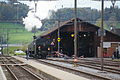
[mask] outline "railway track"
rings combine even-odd
[[[104,65],[107,66],[120,67],[120,61],[118,61],[108,60],[104,59]],[[81,62],[89,63],[96,64],[100,64],[101,63],[101,59],[91,59],[93,60],[89,59],[82,59],[82,58],[78,60]]]
[[[1,58],[2,60],[3,65],[1,66],[4,66],[4,70],[6,70],[10,73],[8,74],[11,75],[11,80],[43,80],[43,79],[39,77],[32,72],[25,68],[24,69],[25,64],[18,64],[12,60],[10,60],[11,58],[6,57],[8,58],[3,57],[5,58]],[[19,62],[18,61],[18,63],[19,63]]]
[[[82,73],[83,77],[84,77],[89,76],[87,77],[91,79],[92,77],[92,79],[101,80],[120,80],[118,79],[113,79],[112,77],[102,76],[98,74],[90,73],[92,72],[88,72],[81,70],[83,71],[76,69],[64,66],[63,64],[66,63],[64,64],[68,63],[66,64],[72,64],[73,66],[73,62],[69,61],[59,60],[54,60],[48,59],[47,61],[45,60],[41,60],[38,62],[42,62],[42,63],[56,67],[57,65],[57,69],[59,66],[60,69],[68,71],[81,76]],[[51,61],[55,61],[64,63],[60,65],[56,64],[52,64],[55,62],[48,62]],[[88,66],[89,65],[81,64],[83,65],[78,64],[78,66],[81,66],[88,67]],[[100,69],[100,68],[94,68],[95,69],[99,70],[99,71],[101,74]],[[89,66],[91,69],[92,67],[93,69],[93,66]],[[107,72],[103,73],[103,74],[107,74],[105,73]],[[113,72],[117,74],[119,73]],[[118,70],[117,72],[119,72]],[[106,69],[106,71],[107,71],[107,70]],[[112,71],[111,70],[111,72],[112,72]],[[87,76],[85,76],[85,75],[86,75]]]
[[[8,80],[51,80],[54,78],[50,79],[51,77],[44,73],[31,66],[27,65],[22,62],[15,59],[16,58],[8,57],[0,57],[0,65],[2,68],[5,75],[7,79]]]
[[[17,60],[11,57],[0,57],[0,63],[5,64],[3,65],[7,64],[5,65],[10,64],[23,64],[23,62]]]
[[[90,62],[86,62],[85,60],[85,62],[79,61],[76,63],[78,66],[82,66],[96,69],[101,70],[101,66],[102,65],[98,64],[93,63],[95,64],[92,63],[96,61],[92,61],[90,64]],[[107,66],[103,66],[105,72],[106,71],[111,73],[120,74],[120,68],[116,67]],[[67,63],[74,64],[74,61],[72,60],[65,60],[51,59],[46,59],[49,60],[61,62]]]
[[[37,76],[33,73],[21,66],[6,66],[8,65],[5,66],[8,71],[9,71],[12,76],[13,76],[14,80],[44,80],[42,79],[41,78]]]
[[[41,63],[46,64],[50,66],[56,67],[56,68],[67,71],[71,73],[85,77],[92,80],[120,80],[120,78],[115,78],[107,76],[103,76],[105,75],[104,74],[108,74],[109,73],[105,73],[107,72],[114,73],[119,75],[118,71],[119,73],[120,71],[117,70],[117,68],[115,72],[114,67],[112,71],[111,67],[107,66],[103,66],[105,67],[107,67],[109,68],[106,68],[106,71],[104,67],[104,69],[106,72],[103,72],[101,73],[100,69],[100,65],[96,64],[97,65],[93,64],[91,65],[87,63],[88,64],[79,63],[78,61],[77,66],[77,68],[73,67],[73,63],[74,63],[73,61],[68,59],[69,60],[63,60],[47,59],[43,60],[39,59],[41,60],[36,60],[39,61]],[[38,79],[34,77],[36,76],[35,74],[35,73],[33,70],[31,73],[31,69],[28,69],[28,67],[23,62],[17,61],[14,59],[10,57],[4,57],[0,58],[0,64],[2,67],[4,71],[5,73],[6,71],[6,73],[9,78],[8,80],[29,80],[27,79],[31,80],[50,80],[46,78],[46,79],[43,78],[39,79]],[[89,67],[90,69],[94,69],[99,70],[98,74],[92,73],[88,71],[82,70],[82,68],[78,69],[79,66],[85,67]],[[72,65],[72,67],[68,67],[64,66],[67,64],[68,65]],[[63,64],[59,64],[59,65],[53,62],[61,63]],[[38,74],[37,77],[39,78]],[[87,61],[86,59],[85,63]],[[100,75],[101,74],[103,74],[104,75]],[[50,61],[52,62],[49,62]],[[110,71],[111,69],[111,72]],[[23,74],[25,75],[22,75]],[[32,77],[29,77],[30,76]],[[34,74],[35,76],[34,75],[33,77]]]

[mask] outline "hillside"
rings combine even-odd
[[[54,21],[59,19],[61,23],[62,21],[71,20],[69,19],[74,18],[74,9],[72,8],[62,8],[60,9],[56,10],[58,11],[50,10],[49,13],[50,15],[48,19],[46,18],[42,20],[42,25],[43,23],[42,27],[43,31],[45,28],[45,30],[50,28],[53,27],[56,22],[57,21]],[[77,18],[81,18],[80,19],[88,22],[93,24],[97,24],[100,23],[101,25],[101,11],[96,9],[93,9],[89,7],[79,8],[81,7],[77,8]],[[103,23],[106,25],[104,25],[105,29],[111,30],[110,29],[111,26],[115,26],[116,28],[120,28],[119,23],[120,25],[120,17],[119,12],[120,14],[120,8],[116,6],[114,9],[114,12],[112,12],[113,8],[112,6],[109,8],[105,8],[104,11],[104,21],[107,21]]]
[[[22,44],[25,44],[30,43],[33,39],[33,37],[34,33],[30,32],[29,32],[25,29],[23,25],[12,23],[0,23],[0,38],[3,37],[3,43],[6,43],[7,35],[7,31],[8,33],[8,43],[11,44],[20,44],[18,43]],[[42,32],[41,33],[40,31],[36,33],[36,35],[40,35]]]

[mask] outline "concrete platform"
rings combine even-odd
[[[0,80],[7,80],[4,74],[1,66],[0,67]]]
[[[12,56],[15,58],[25,63],[26,64],[30,65],[40,70],[53,76],[61,80],[90,80],[88,79],[77,75],[67,72],[66,72],[62,70],[57,69],[46,65],[42,64],[39,63],[34,61],[35,60],[27,60],[24,58],[16,56]]]

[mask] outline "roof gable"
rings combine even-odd
[[[69,20],[62,23],[61,23],[59,28],[61,28],[65,27],[69,25],[74,25],[74,22],[75,18],[73,18]],[[58,26],[54,26],[56,27],[53,27],[50,29],[46,31],[42,34],[39,36],[45,36],[50,34],[51,33],[55,32],[58,28]],[[89,25],[97,29],[97,30],[101,28],[95,25],[82,20],[78,18],[77,17],[77,22],[81,24],[81,23],[84,24]],[[120,36],[110,31],[106,30],[106,32],[111,33],[114,35],[119,36],[120,38]]]

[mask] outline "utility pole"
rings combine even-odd
[[[3,39],[2,33],[0,37],[1,39],[1,48],[0,46],[1,50],[2,51],[0,51],[3,56],[3,52],[2,49],[3,51],[2,42],[2,37]]]
[[[60,43],[61,39],[60,36],[60,19],[61,21],[60,15],[60,11],[58,14],[58,39],[57,37],[58,45],[58,53],[62,52],[60,50]],[[63,4],[62,7],[63,9]]]
[[[2,46],[2,37],[3,39],[2,33],[0,37],[1,39],[1,48]]]
[[[35,8],[35,14],[37,11],[37,6],[38,0],[34,0]]]
[[[7,54],[9,57],[9,52],[8,45],[9,35],[8,30],[7,28],[7,33],[6,38],[7,36]]]
[[[101,24],[101,29],[100,27],[101,31],[101,37],[100,41],[101,53],[101,69],[103,72],[103,65],[104,67],[103,62],[104,64],[103,57],[103,43],[104,39],[103,41],[104,37],[104,22],[103,24],[104,20],[103,17],[104,19],[104,1],[111,1],[112,2],[112,6],[113,4],[114,6],[116,1],[120,1],[120,0],[92,0],[95,1],[101,1],[101,19],[102,17]]]
[[[36,30],[36,26],[34,26],[34,53],[36,56],[36,34],[35,36]],[[35,11],[34,14],[34,16],[37,11],[37,6],[38,0],[34,0],[35,7]]]
[[[36,31],[36,27],[34,25],[34,37],[33,35],[34,43],[34,53],[36,56],[36,34],[35,36]]]
[[[104,34],[104,30],[103,25],[104,27],[103,20],[104,8],[104,0],[102,0],[101,5],[101,10],[102,8],[101,15],[101,19],[102,17],[101,24],[101,41],[100,45],[101,49],[101,69],[103,72],[103,44]]]
[[[18,23],[19,15],[19,11],[18,13],[19,9],[19,2],[17,5],[17,21]]]
[[[60,20],[58,18],[58,40],[57,38],[58,44],[58,53],[60,53]]]
[[[112,10],[112,15],[115,16],[115,6],[116,0],[111,0],[112,6],[113,7]],[[114,32],[116,32],[115,28],[115,24],[114,26],[112,22],[113,33]]]
[[[74,27],[74,59],[78,58],[77,57],[77,0],[75,0],[74,5],[75,13],[73,14],[75,14]]]

